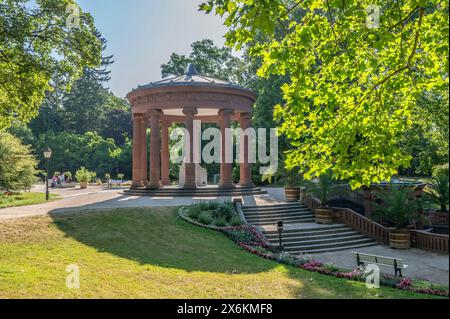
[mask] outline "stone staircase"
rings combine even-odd
[[[292,203],[258,206],[243,206],[243,212],[248,223],[256,226],[271,225],[276,225],[278,221],[282,221],[285,223],[308,223],[314,222],[314,215],[308,207],[300,202]]]
[[[179,187],[175,187],[170,186],[166,187],[162,187],[158,189],[146,189],[143,187],[139,187],[122,191],[126,195],[138,196],[161,197],[230,197],[245,196],[262,195],[267,194],[267,192],[257,187],[243,187],[237,186],[233,188],[227,189],[221,189],[217,187],[199,187],[195,189],[186,189]]]
[[[284,230],[282,236],[282,241],[284,250],[293,254],[310,253],[319,253],[350,249],[376,245],[375,240],[360,233],[343,224],[322,225],[314,223],[314,214],[307,206],[299,202],[293,203],[259,206],[243,206],[244,215],[248,223],[262,228],[265,235],[271,244],[279,246],[279,235],[276,227],[277,221],[283,221],[284,225]]]

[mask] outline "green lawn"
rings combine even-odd
[[[178,218],[175,208],[155,208],[151,209],[122,209],[113,211],[51,217],[46,216],[22,219],[0,221],[0,298],[205,298],[427,298],[425,296],[389,288],[370,290],[363,284],[305,271],[266,260],[242,250],[222,234],[191,225]],[[71,264],[79,265],[80,272],[80,290],[71,290],[66,287],[66,267]]]
[[[20,206],[24,206],[38,204],[46,202],[45,193],[24,192],[25,193],[14,195],[8,195],[0,194],[0,209],[3,208]],[[56,194],[50,194],[50,200],[52,201],[56,200],[60,198],[60,196]]]

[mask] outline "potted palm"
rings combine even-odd
[[[420,205],[419,201],[413,196],[413,192],[410,188],[404,187],[393,187],[380,192],[375,193],[376,200],[373,202],[374,208],[374,217],[376,220],[389,226],[389,241],[390,247],[398,249],[410,249],[410,231],[408,228],[414,220],[419,219],[418,212]]]
[[[88,170],[84,167],[81,167],[78,171],[77,169],[75,176],[77,180],[80,184],[80,188],[84,189],[87,188],[88,183],[94,178],[96,174],[95,173]]]
[[[337,189],[335,184],[332,178],[329,174],[324,174],[315,180],[309,183],[308,187],[308,191],[314,195],[320,200],[321,204],[320,206],[314,209],[316,223],[323,224],[331,224],[333,221],[333,209],[326,204],[335,193]]]
[[[425,197],[424,195],[426,201],[439,207],[441,212],[448,213],[449,199],[449,179],[448,175],[442,174],[443,175],[438,175],[434,177],[430,180],[429,185],[425,189]]]

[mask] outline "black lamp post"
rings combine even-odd
[[[47,147],[43,152],[44,156],[47,160],[47,167],[45,180],[46,186],[46,199],[48,202],[49,198],[49,189],[48,185],[49,167],[49,163],[52,153],[51,149]]]
[[[283,250],[282,239],[283,225],[283,221],[278,221],[277,224],[277,228],[279,235],[279,248],[281,252]]]

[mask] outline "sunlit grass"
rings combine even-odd
[[[0,193],[0,209],[3,208],[21,206],[32,205],[46,202],[45,193],[25,192],[25,193],[9,195],[3,194]],[[60,196],[56,194],[50,194],[50,200],[52,201],[56,200],[60,198]]]
[[[0,298],[422,298],[426,296],[388,288],[369,290],[363,284],[305,271],[266,260],[244,251],[220,233],[196,227],[178,219],[175,208],[155,208],[151,209],[119,209],[111,211],[52,217],[37,217],[0,222]],[[80,290],[66,288],[66,266],[76,264],[80,270]]]

